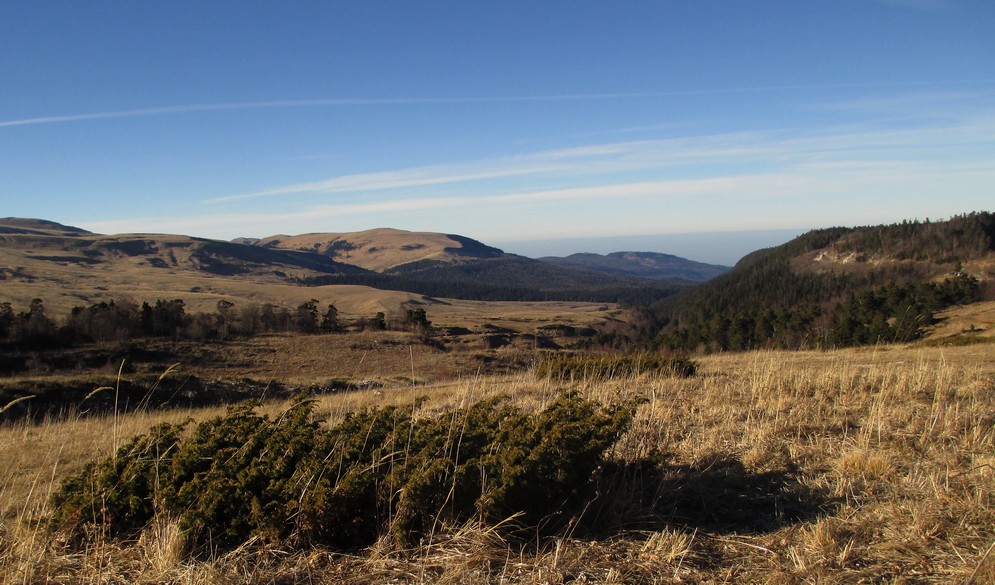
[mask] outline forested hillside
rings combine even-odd
[[[414,262],[380,273],[322,276],[303,278],[301,282],[308,285],[357,284],[386,289],[405,291],[429,296],[473,300],[534,301],[566,300],[596,302],[619,302],[629,304],[650,304],[688,287],[693,283],[676,280],[657,280],[564,267],[520,256],[507,254],[499,257],[482,259],[462,264],[445,263],[428,260]]]
[[[995,216],[988,212],[966,214],[941,222],[906,221],[900,224],[857,228],[834,228],[811,231],[783,245],[755,252],[741,260],[732,271],[686,293],[658,302],[651,308],[662,328],[654,343],[673,350],[738,350],[765,347],[836,347],[879,342],[908,341],[920,337],[936,312],[946,307],[993,297],[992,276],[995,269]]]
[[[538,260],[560,266],[570,267],[608,274],[657,279],[682,279],[694,282],[704,282],[728,271],[729,267],[696,262],[670,254],[626,251],[604,255],[592,253],[579,253],[564,257],[543,257]]]

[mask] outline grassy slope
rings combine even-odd
[[[183,535],[165,518],[132,544],[100,541],[76,553],[32,526],[31,520],[45,515],[45,498],[58,480],[153,423],[192,416],[200,420],[218,411],[161,412],[0,427],[0,516],[0,582],[126,582],[253,583],[314,581],[362,583],[559,583],[575,580],[591,583],[708,583],[993,582],[995,559],[985,554],[995,540],[995,358],[995,344],[942,349],[886,347],[830,352],[728,354],[703,358],[703,375],[687,380],[646,378],[575,382],[568,385],[600,400],[613,401],[636,395],[647,398],[632,429],[610,455],[616,462],[637,461],[655,450],[666,453],[658,484],[643,472],[621,477],[604,496],[604,508],[635,529],[604,538],[576,534],[520,551],[490,528],[474,526],[440,526],[433,538],[414,551],[394,551],[385,543],[354,555],[247,548],[219,558],[190,562],[182,554]],[[472,379],[416,388],[352,393],[322,398],[319,412],[334,419],[365,405],[410,404],[418,396],[428,396],[422,412],[467,404],[498,393],[508,393],[523,408],[537,408],[557,394],[560,385],[523,376]],[[632,497],[641,485],[642,502]]]
[[[284,249],[314,251],[331,257],[339,261],[375,271],[383,271],[404,264],[425,260],[432,260],[446,263],[458,261],[463,244],[447,235],[439,233],[417,232],[385,228],[348,233],[316,233],[291,236],[285,235],[270,236],[261,240],[256,245]]]
[[[937,314],[937,324],[931,327],[926,338],[933,343],[956,342],[958,338],[973,337],[990,339],[995,338],[995,301],[986,301],[953,308]]]

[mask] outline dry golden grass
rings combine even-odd
[[[3,583],[273,583],[314,582],[391,583],[995,583],[995,345],[948,348],[881,348],[818,353],[761,352],[703,357],[701,376],[689,379],[643,377],[571,384],[577,391],[604,401],[646,397],[632,428],[609,455],[620,468],[664,453],[659,476],[622,472],[590,513],[616,515],[625,531],[598,535],[573,532],[525,547],[505,540],[500,530],[475,524],[444,527],[415,550],[399,550],[387,541],[352,555],[317,550],[296,553],[251,543],[226,555],[194,561],[185,557],[182,531],[163,518],[132,543],[97,540],[83,550],[72,549],[33,524],[46,513],[46,498],[60,479],[90,460],[110,453],[116,443],[159,422],[212,416],[217,410],[153,412],[99,419],[74,417],[35,424],[19,423],[0,426],[0,573]],[[523,374],[503,377],[469,377],[417,387],[404,386],[322,397],[318,413],[333,419],[364,406],[411,403],[422,395],[426,414],[505,392],[522,408],[538,408],[559,393],[560,386]],[[637,490],[652,503],[636,502]]]
[[[280,235],[263,238],[259,243],[283,249],[315,251],[326,255],[337,244],[347,244],[351,249],[337,251],[332,257],[337,261],[359,266],[368,270],[381,271],[404,264],[421,260],[431,260],[450,262],[458,260],[458,256],[447,250],[455,248],[462,248],[462,244],[441,233],[417,232],[387,228],[379,228],[359,232],[341,233],[313,233],[289,236]]]
[[[943,311],[937,315],[939,322],[930,329],[930,338],[934,340],[953,338],[967,333],[980,337],[986,338],[990,341],[995,340],[995,301],[972,303],[972,304]]]

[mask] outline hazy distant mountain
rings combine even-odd
[[[691,261],[674,255],[650,252],[638,252],[626,251],[612,253],[605,255],[590,253],[579,253],[564,257],[543,257],[538,260],[561,266],[570,267],[604,273],[652,279],[680,279],[696,282],[703,282],[729,271],[730,267],[714,265]]]
[[[756,250],[780,245],[808,230],[801,226],[794,229],[734,231],[622,236],[605,236],[549,240],[517,241],[502,242],[498,240],[490,242],[508,252],[535,258],[548,256],[565,257],[580,251],[606,254],[622,250],[655,250],[709,264],[725,266],[732,266],[744,256]]]

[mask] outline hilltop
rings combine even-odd
[[[0,218],[0,234],[41,235],[71,236],[77,235],[92,234],[91,232],[74,226],[68,226],[51,221],[32,218],[23,218],[7,217],[5,218]]]
[[[275,235],[259,239],[239,238],[234,242],[269,248],[313,252],[341,262],[384,274],[403,275],[405,280],[440,283],[457,281],[468,284],[489,285],[499,288],[530,288],[541,291],[589,289],[623,286],[632,287],[658,285],[648,280],[662,280],[672,284],[702,282],[728,271],[728,267],[705,264],[666,254],[647,252],[618,252],[605,255],[580,253],[565,257],[543,257],[536,259],[515,255],[459,235],[381,228],[351,233],[313,233],[298,235]]]
[[[313,252],[339,261],[373,271],[382,272],[415,262],[431,261],[442,264],[456,264],[479,259],[501,257],[505,252],[472,239],[457,235],[426,232],[414,232],[396,229],[382,228],[350,233],[312,233],[293,236],[287,235],[276,235],[256,240],[243,238],[235,241],[247,243],[264,248]]]

